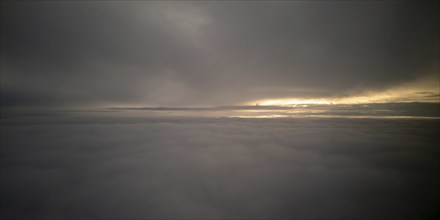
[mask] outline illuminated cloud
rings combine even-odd
[[[429,75],[419,79],[398,85],[390,88],[377,91],[355,92],[350,96],[336,97],[306,98],[291,98],[273,99],[255,100],[244,104],[249,104],[258,103],[258,105],[293,105],[316,104],[330,104],[328,105],[337,104],[361,104],[384,103],[426,102],[435,103],[440,103],[440,75]]]

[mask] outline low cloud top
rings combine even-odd
[[[125,117],[107,117],[101,114],[75,117],[45,116],[23,117],[2,121],[1,144],[1,217],[5,219],[227,219],[398,219],[436,219],[439,202],[439,147],[438,120],[311,119],[209,119]]]

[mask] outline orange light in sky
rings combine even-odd
[[[424,80],[413,83],[401,85],[393,88],[381,91],[365,92],[360,94],[342,97],[333,97],[311,98],[283,98],[269,99],[255,100],[244,104],[253,105],[257,104],[259,105],[279,105],[283,106],[290,105],[296,105],[319,104],[323,105],[340,104],[359,104],[378,103],[401,102],[429,102],[436,103],[440,102],[440,85],[435,81],[428,81]]]

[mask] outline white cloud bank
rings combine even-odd
[[[129,118],[39,116],[23,120],[3,117],[1,131],[1,218],[40,219],[142,219],[153,218],[220,219],[229,218],[350,219],[413,219],[432,218],[439,214],[439,120],[355,119],[238,119]]]

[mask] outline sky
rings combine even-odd
[[[1,1],[0,35],[0,219],[369,219],[438,219],[440,211],[440,147],[439,1],[43,1]]]
[[[272,104],[287,104],[318,100],[325,103],[372,102],[395,102],[416,101],[439,102],[439,3],[435,1],[376,1],[372,2],[352,1],[228,1],[224,2],[212,1],[156,2],[128,1],[59,2],[51,1],[1,1],[1,108],[65,108],[98,107],[155,106],[206,106]]]

